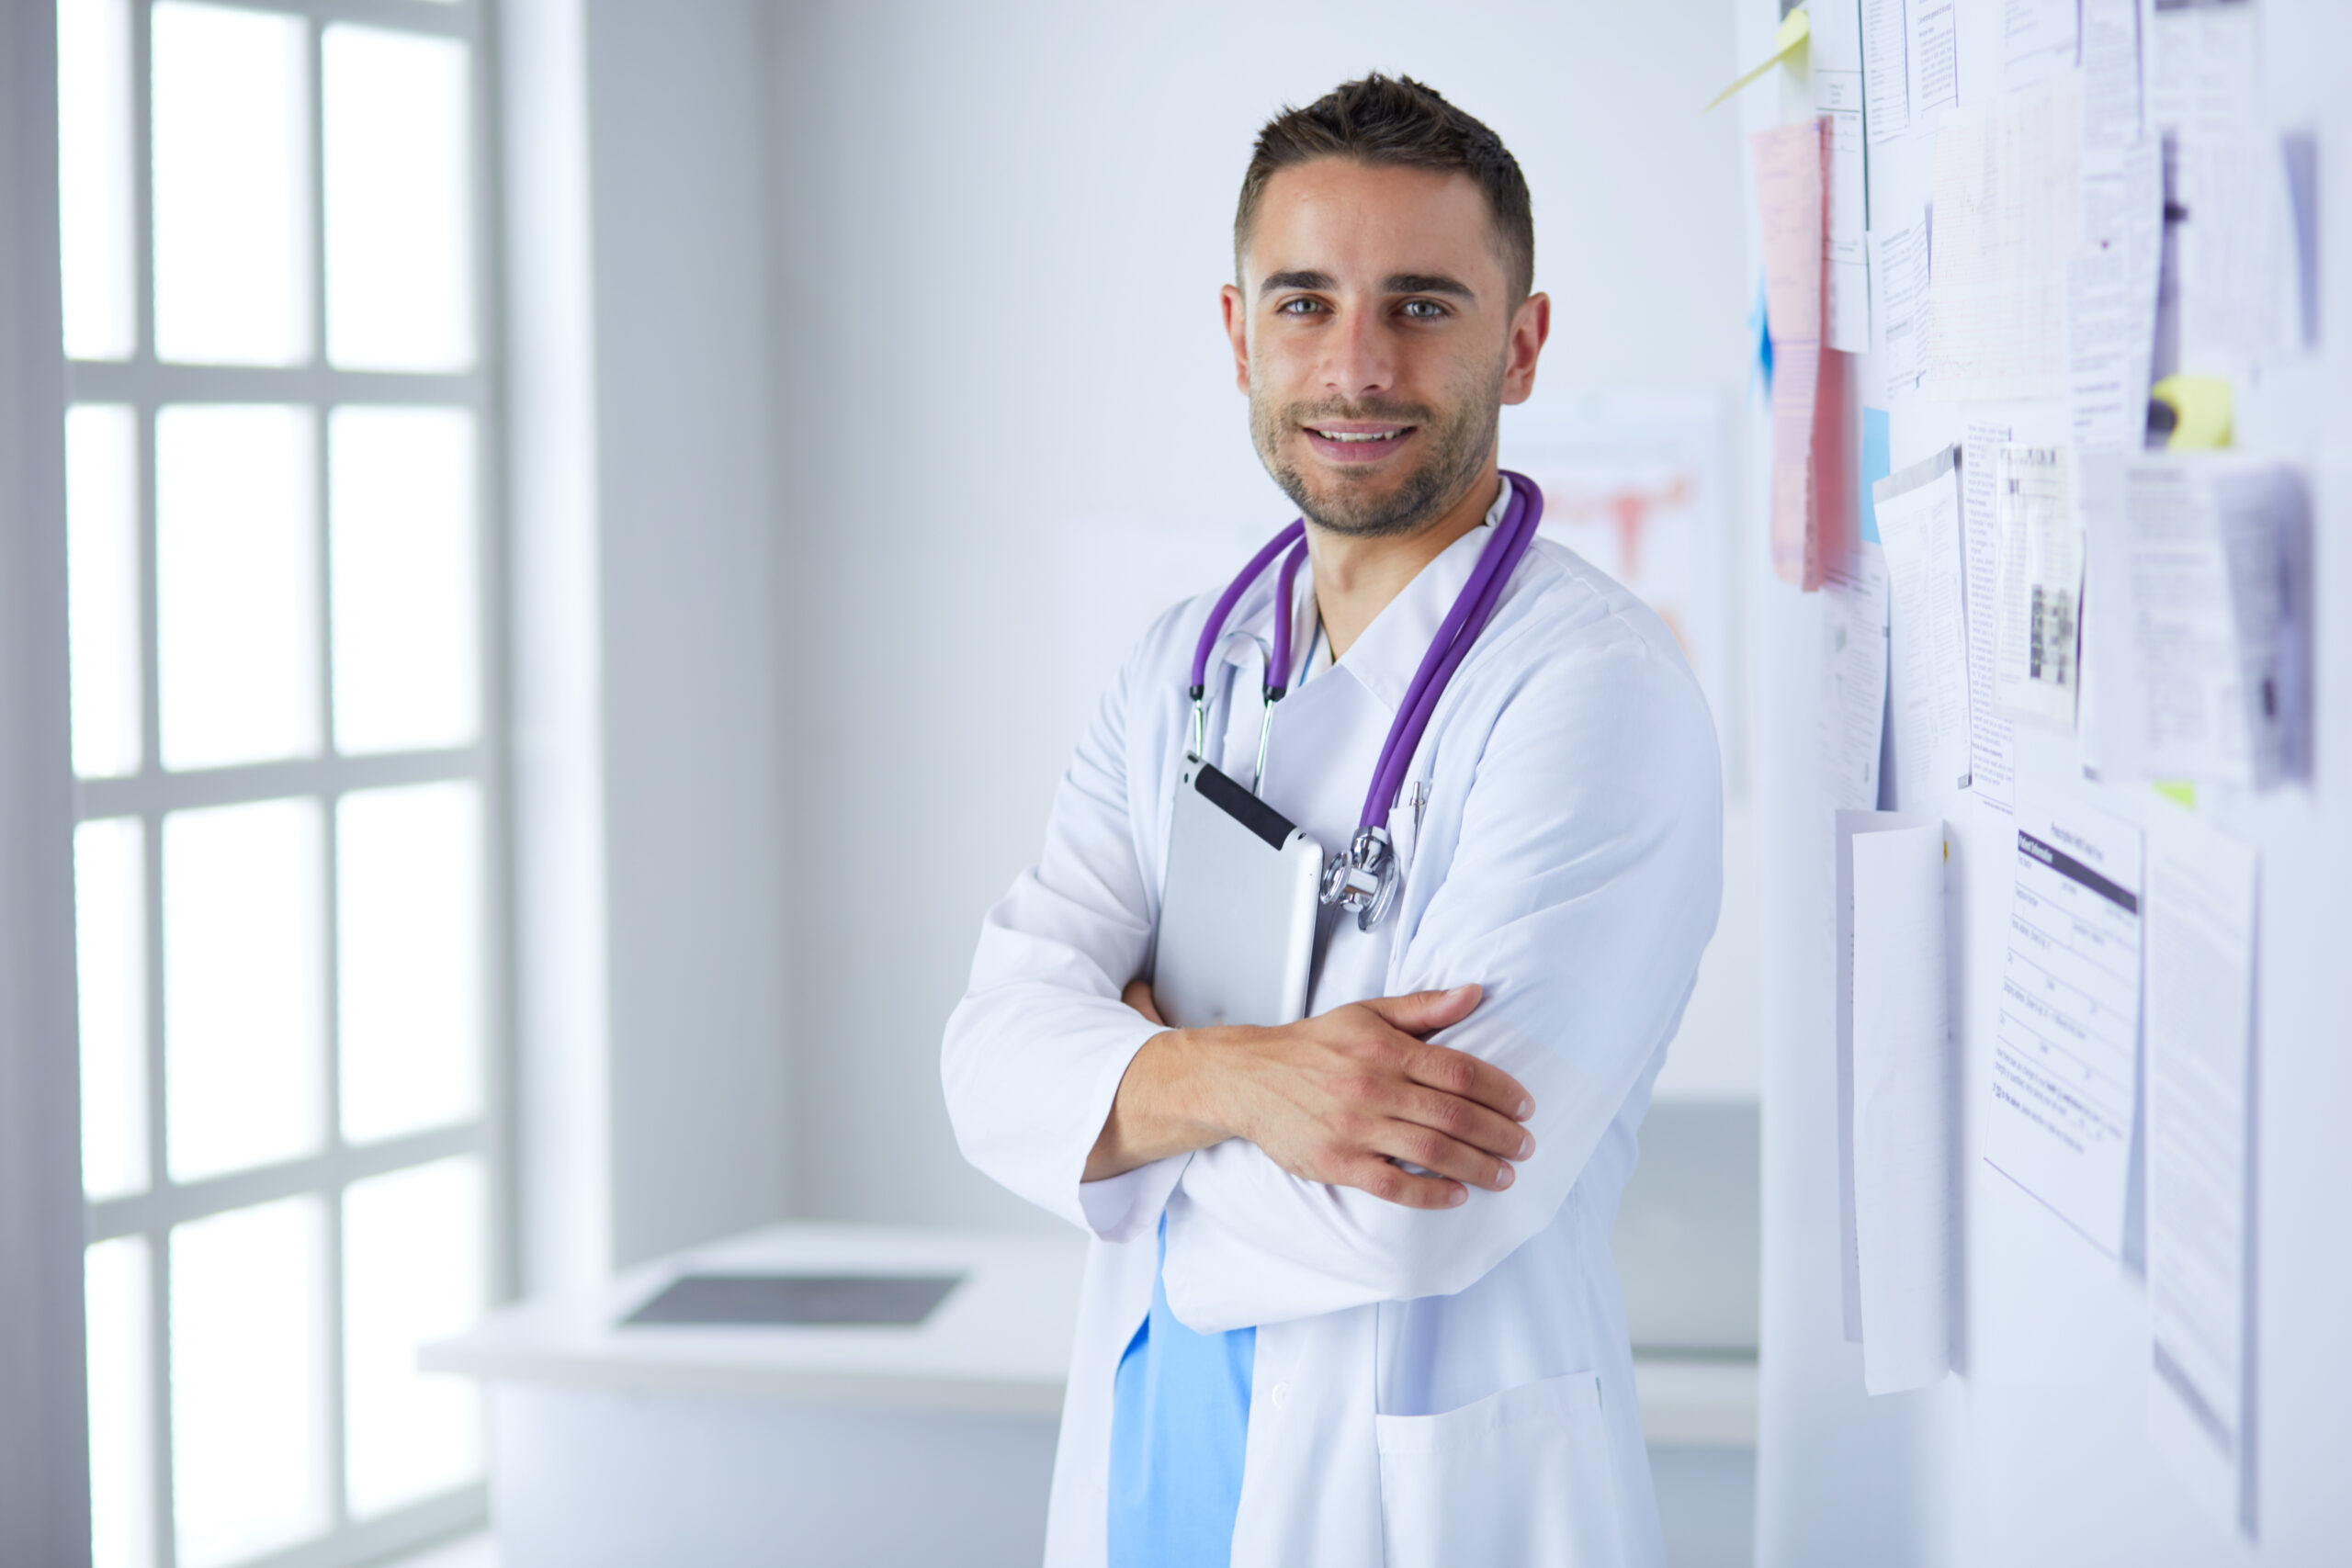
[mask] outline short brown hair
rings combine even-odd
[[[1495,132],[1421,83],[1375,73],[1343,85],[1305,108],[1286,107],[1261,130],[1242,186],[1233,230],[1238,275],[1265,187],[1277,171],[1321,158],[1337,156],[1372,166],[1398,166],[1466,175],[1479,186],[1487,201],[1515,307],[1532,288],[1533,232],[1530,193],[1518,163]]]

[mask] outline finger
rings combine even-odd
[[[1533,1113],[1532,1097],[1514,1077],[1490,1064],[1468,1054],[1441,1045],[1422,1043],[1407,1058],[1406,1074],[1412,1081],[1482,1105],[1516,1121],[1524,1121]]]
[[[1370,1147],[1375,1152],[1469,1185],[1498,1191],[1512,1186],[1516,1173],[1510,1163],[1415,1122],[1390,1121],[1370,1139]]]
[[[1349,1162],[1336,1180],[1337,1184],[1355,1188],[1381,1200],[1405,1207],[1426,1210],[1443,1210],[1458,1207],[1467,1199],[1467,1190],[1456,1181],[1435,1176],[1416,1176],[1376,1156],[1364,1156]]]
[[[1416,1035],[1424,1035],[1463,1021],[1476,1008],[1483,993],[1480,987],[1471,983],[1446,990],[1433,990],[1368,1000],[1363,1005],[1396,1029]]]
[[[1521,1123],[1477,1102],[1439,1090],[1410,1083],[1399,1090],[1389,1113],[1400,1121],[1416,1123],[1489,1155],[1508,1160],[1522,1161],[1534,1152],[1534,1139]]]
[[[1122,1001],[1151,1023],[1164,1025],[1165,1020],[1157,1008],[1149,982],[1140,977],[1128,983],[1122,994]]]

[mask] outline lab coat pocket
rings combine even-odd
[[[1613,1461],[1596,1374],[1580,1371],[1515,1387],[1450,1412],[1420,1416],[1376,1416],[1385,1558],[1388,1568],[1592,1568],[1620,1562],[1622,1547]]]

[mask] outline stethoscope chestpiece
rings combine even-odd
[[[1387,916],[1401,883],[1396,858],[1386,829],[1378,825],[1358,828],[1346,852],[1335,852],[1326,865],[1320,896],[1321,903],[1355,912],[1360,931],[1370,931]]]

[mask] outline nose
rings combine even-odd
[[[1349,307],[1342,311],[1333,332],[1325,334],[1325,359],[1321,367],[1323,384],[1329,395],[1350,400],[1383,394],[1394,389],[1396,373],[1392,343],[1377,310]]]

